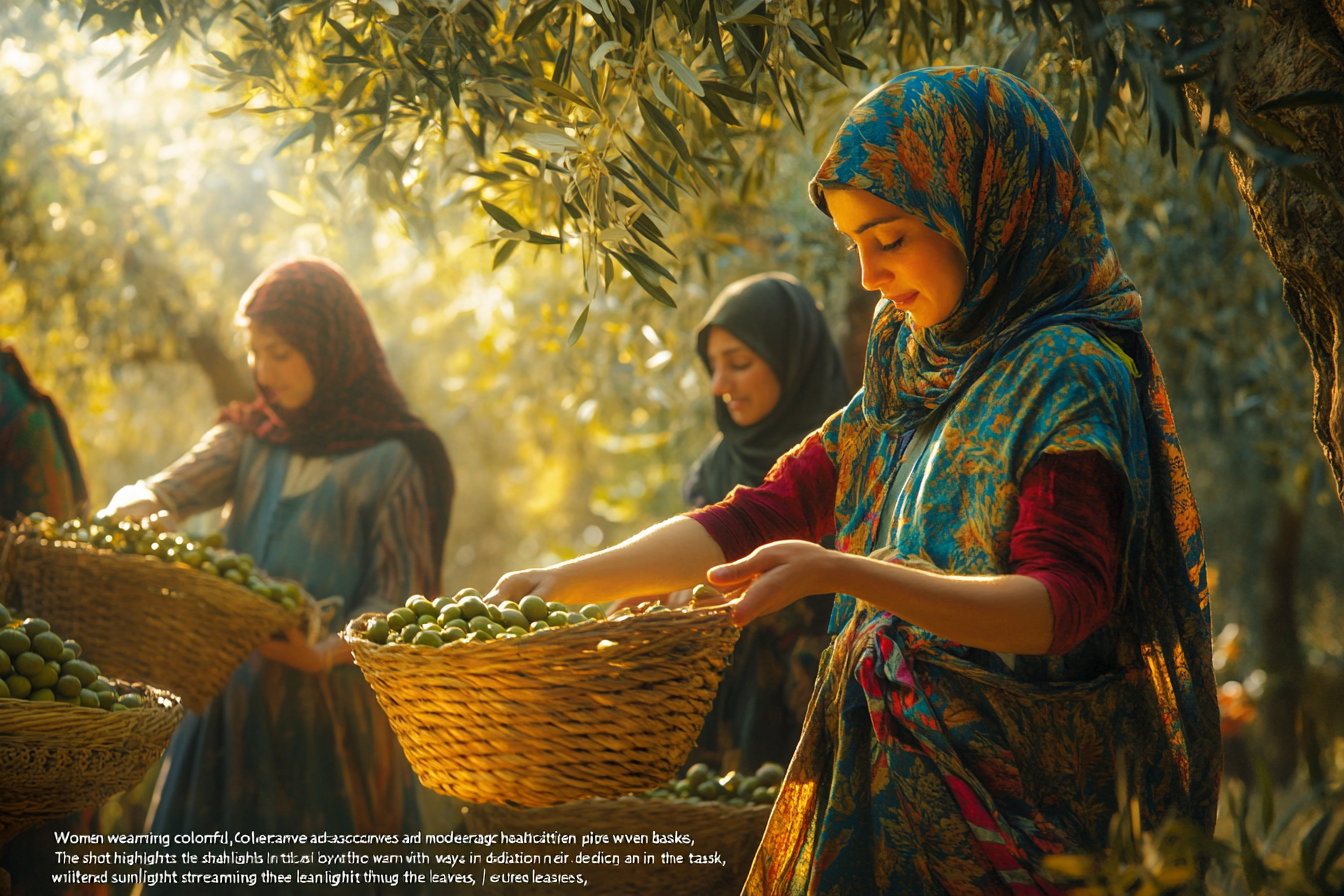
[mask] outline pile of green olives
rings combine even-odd
[[[188,567],[225,579],[289,610],[296,610],[302,604],[302,594],[296,583],[275,581],[257,568],[253,557],[245,553],[236,553],[226,548],[224,535],[218,532],[196,539],[175,532],[164,532],[131,520],[117,520],[100,515],[87,522],[77,519],[60,522],[39,513],[29,514],[24,523],[25,530],[49,541],[89,546],[125,554],[137,554]]]
[[[32,617],[17,621],[8,609],[0,604],[0,699],[13,699],[37,702],[58,702],[115,712],[137,709],[143,705],[143,695],[132,689],[121,690],[101,674],[98,667],[81,659],[82,649],[78,643],[58,636],[44,619]]]
[[[606,619],[606,613],[596,604],[588,604],[576,609],[558,602],[548,602],[536,595],[525,596],[519,601],[505,601],[497,605],[485,603],[480,592],[466,587],[451,597],[441,597],[431,601],[420,595],[410,597],[404,606],[370,620],[362,631],[353,631],[355,635],[379,645],[398,643],[434,648],[459,641],[473,643],[522,637],[547,629],[579,625]],[[656,605],[650,611],[667,609]]]

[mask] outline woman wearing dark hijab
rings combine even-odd
[[[682,490],[687,503],[697,507],[721,501],[736,485],[758,486],[777,459],[846,403],[852,394],[846,382],[842,361],[815,300],[797,279],[785,273],[765,273],[734,282],[720,293],[697,329],[698,352],[715,383],[715,417],[720,431],[693,466]],[[734,403],[742,398],[726,390],[732,368],[748,366],[753,360],[763,361],[774,382],[775,403],[739,409]]]
[[[164,509],[180,519],[228,503],[225,531],[231,548],[252,554],[267,572],[299,581],[318,599],[341,594],[345,605],[326,637],[311,645],[295,631],[266,644],[239,668],[202,715],[188,714],[169,746],[151,822],[155,833],[219,830],[295,833],[389,833],[420,828],[413,777],[385,716],[338,634],[348,618],[365,612],[389,610],[412,593],[436,594],[453,490],[452,470],[440,439],[412,414],[393,379],[360,300],[339,269],[318,258],[277,263],[258,278],[240,301],[238,321],[247,330],[257,401],[232,404],[193,450],[162,473],[118,493],[108,511],[137,516]]]
[[[682,493],[692,508],[720,502],[735,486],[758,487],[776,462],[851,398],[841,360],[817,303],[798,279],[783,273],[765,273],[734,282],[717,297],[697,330],[697,349],[711,377],[718,433],[690,471]],[[822,649],[826,644],[832,595],[816,595],[745,627],[691,760],[705,762],[726,772],[732,768],[754,771],[763,761],[787,762],[798,739]]]

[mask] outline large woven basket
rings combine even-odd
[[[718,802],[692,803],[682,800],[625,797],[617,799],[590,799],[544,808],[518,809],[492,805],[475,805],[466,808],[465,824],[471,834],[511,833],[553,831],[578,837],[577,845],[560,848],[571,854],[571,861],[560,867],[539,863],[537,871],[583,873],[589,884],[583,892],[597,896],[626,896],[652,892],[662,896],[736,896],[740,893],[770,815],[771,806],[732,807]],[[649,834],[654,831],[665,834],[676,832],[691,836],[693,845],[582,845],[584,834]],[[487,886],[485,891],[518,896],[555,892],[553,884],[512,884]],[[726,864],[662,863],[661,854],[668,851],[684,855],[689,852],[705,855],[717,852]],[[600,852],[621,854],[621,864],[577,864],[572,860],[574,852]],[[655,862],[624,863],[625,854],[655,854]],[[523,866],[497,865],[487,870],[524,872]],[[539,847],[508,848],[512,851],[539,853]]]
[[[148,769],[160,755],[185,712],[178,698],[167,691],[140,686],[146,697],[141,708],[124,712],[14,699],[0,699],[0,793],[0,844],[24,828],[78,809],[99,806],[111,796],[140,782]]]
[[[542,806],[591,797],[625,795],[662,783],[679,767],[695,742],[739,633],[725,607],[652,613],[537,632],[517,639],[477,643],[456,642],[434,649],[398,644],[378,646],[355,635],[373,617],[371,613],[349,623],[345,636],[422,783],[433,790],[470,801]]]
[[[48,541],[12,531],[0,543],[0,577],[11,579],[0,583],[0,600],[12,589],[9,599],[27,615],[43,618],[64,637],[75,639],[108,677],[144,682],[176,693],[188,710],[201,712],[246,657],[273,634],[291,627],[308,625],[314,614],[311,600],[293,612],[255,595],[247,589],[190,567],[134,554],[121,554],[73,543]]]

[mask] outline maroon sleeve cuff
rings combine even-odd
[[[733,562],[747,556],[758,546],[755,542],[755,533],[749,517],[742,509],[731,504],[732,496],[731,492],[724,502],[704,507],[684,514],[703,526],[723,552],[726,562]]]
[[[1119,529],[1124,500],[1125,479],[1096,451],[1044,455],[1028,472],[1022,482],[1017,523],[1013,529],[1010,552],[1010,569],[1014,574],[1027,575],[1043,583],[1050,597],[1054,619],[1052,640],[1048,653],[1056,655],[1066,653],[1106,622],[1117,601],[1116,591],[1120,562]]]
[[[728,563],[740,559],[762,545],[781,540],[796,539],[818,542],[835,531],[836,471],[816,432],[779,459],[760,487],[755,488],[737,487],[720,503],[688,512],[686,516],[701,524],[720,547]]]

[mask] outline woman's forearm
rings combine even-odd
[[[528,593],[536,593],[548,599],[571,603],[601,602],[671,592],[705,582],[706,570],[725,561],[721,549],[700,524],[686,517],[677,517],[654,526],[613,547],[544,569],[521,571],[504,576],[489,596],[491,600],[518,599]]]
[[[1049,594],[1043,584],[1030,576],[1008,575],[978,577],[943,575],[862,557],[831,552],[831,577],[837,591],[852,595],[932,633],[962,644],[1000,652],[1038,655],[1047,653],[1053,636],[1053,612]]]
[[[701,525],[686,517],[676,517],[654,526],[613,547],[560,564],[553,569],[567,578],[581,579],[586,587],[602,588],[605,600],[668,592],[704,583],[707,569],[724,561],[724,556],[718,545]]]

